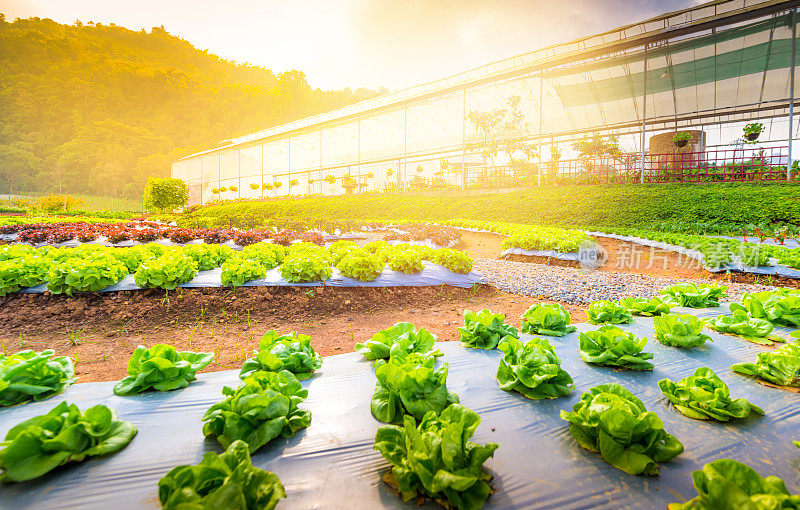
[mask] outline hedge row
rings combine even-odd
[[[636,185],[540,187],[504,193],[480,194],[465,192],[438,195],[426,194],[376,194],[246,202],[204,207],[190,214],[192,218],[207,217],[213,218],[276,217],[327,218],[334,220],[385,220],[436,221],[457,218],[532,224],[565,226],[590,225],[599,227],[647,225],[657,221],[755,223],[772,222],[800,224],[800,184]]]

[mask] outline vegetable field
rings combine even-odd
[[[102,403],[139,431],[119,453],[59,468],[45,478],[3,486],[5,499],[15,505],[102,507],[111,498],[123,508],[156,507],[156,501],[172,502],[186,478],[178,474],[196,464],[210,465],[217,454],[237,459],[229,466],[252,471],[263,484],[263,500],[302,509],[354,497],[369,507],[408,508],[390,487],[416,491],[428,486],[386,475],[398,466],[414,470],[404,455],[433,455],[419,443],[408,440],[409,435],[429,430],[466,430],[458,448],[473,449],[477,468],[471,470],[472,487],[462,508],[514,508],[538,506],[640,508],[643,500],[656,509],[700,497],[714,497],[693,487],[692,471],[736,469],[755,482],[765,476],[781,477],[788,492],[796,493],[798,451],[791,443],[800,424],[796,393],[762,384],[730,370],[732,363],[754,363],[764,348],[711,330],[712,343],[686,350],[654,341],[653,318],[636,316],[633,323],[616,326],[637,337],[650,339],[646,350],[652,352],[655,371],[617,370],[581,360],[579,337],[599,327],[580,323],[576,332],[532,343],[527,333],[501,350],[469,347],[453,341],[431,345],[418,335],[404,345],[402,329],[380,335],[370,353],[387,340],[394,346],[417,344],[420,350],[439,349],[435,367],[447,366],[447,391],[458,395],[460,403],[447,406],[439,416],[430,413],[416,423],[408,414],[399,426],[381,424],[373,416],[379,368],[358,352],[325,358],[311,377],[299,382],[290,374],[279,384],[276,372],[260,372],[276,382],[256,384],[248,375],[238,391],[222,389],[240,385],[239,370],[200,374],[186,389],[125,397],[112,394],[114,383],[79,384],[68,387],[62,396],[82,410]],[[663,445],[628,458],[620,458],[604,437],[576,431],[589,420],[583,401],[606,399],[637,409],[633,414],[663,439]],[[215,435],[214,420],[228,419],[246,394],[269,391],[270,383],[281,390],[263,395],[294,395],[281,433],[248,453],[244,436]],[[56,398],[15,408],[0,409],[0,430],[52,409]],[[536,392],[520,370],[544,370],[556,364],[560,371]],[[699,407],[695,400],[703,395],[697,388],[718,388],[708,406]],[[708,318],[719,310],[678,308],[674,312]],[[221,465],[205,476],[231,482]],[[269,337],[266,348],[275,354],[276,337]],[[218,438],[222,445],[203,439],[206,431]],[[444,469],[452,460],[430,457]],[[724,468],[720,453],[733,460]],[[486,316],[483,323],[499,327]],[[519,324],[511,316],[505,324]],[[113,482],[124,475],[126,483]],[[630,448],[629,442],[614,447]]]
[[[353,497],[370,507],[401,508],[426,501],[464,510],[534,506],[638,508],[642,500],[678,508],[695,498],[713,509],[718,492],[693,482],[721,471],[749,479],[730,490],[768,490],[776,475],[788,484],[773,495],[791,502],[796,449],[783,437],[800,426],[794,396],[800,381],[800,355],[794,342],[800,322],[800,290],[734,282],[729,269],[795,268],[795,248],[783,244],[799,234],[790,222],[771,227],[709,222],[688,227],[664,215],[661,225],[608,227],[610,234],[504,218],[488,220],[455,215],[435,223],[407,217],[383,218],[356,214],[350,219],[230,216],[211,207],[181,216],[177,227],[158,222],[15,221],[0,228],[6,244],[0,245],[0,324],[10,325],[0,337],[0,435],[0,477],[13,504],[49,507],[54,494],[69,507],[78,496],[88,508],[104,506],[112,479],[127,477],[109,494],[132,507],[305,508]],[[613,270],[637,244],[657,243],[645,272]],[[753,232],[776,239],[770,246],[707,235],[701,228],[720,233]],[[669,267],[680,254],[701,263],[695,268]],[[529,452],[554,468],[540,474]],[[666,279],[675,268],[690,281]],[[550,282],[550,294],[536,291],[540,282]],[[483,271],[503,267],[509,276]],[[762,492],[741,495],[756,502]],[[601,274],[608,285],[591,284]],[[660,256],[665,267],[650,269]],[[521,287],[504,287],[514,277]]]

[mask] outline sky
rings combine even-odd
[[[263,66],[277,72],[293,69],[304,71],[311,86],[327,89],[349,87],[386,88],[393,91],[445,77],[505,58],[646,19],[653,16],[697,4],[699,0],[224,0],[139,0],[132,2],[97,0],[0,0],[0,10],[9,21],[19,17],[49,18],[61,23],[72,23],[76,20],[115,24],[135,30],[163,25],[169,32],[226,59]]]

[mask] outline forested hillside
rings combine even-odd
[[[87,24],[63,25],[47,19],[31,18],[9,22],[0,14],[0,192],[47,191],[138,197],[148,176],[167,176],[171,161],[226,139],[339,107],[377,95],[371,90],[324,91],[311,88],[302,72],[291,71],[275,75],[268,69],[226,61],[168,33],[163,27],[139,32],[112,25]]]

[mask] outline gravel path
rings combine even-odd
[[[537,296],[547,299],[575,304],[588,303],[594,300],[608,299],[613,300],[628,296],[649,297],[658,295],[658,290],[678,282],[688,281],[684,279],[670,279],[644,275],[619,272],[591,271],[576,268],[552,266],[530,263],[478,258],[474,262],[474,270],[483,274],[490,284],[503,291],[522,295]],[[734,283],[730,283],[729,288],[730,299],[738,301],[743,293],[773,289],[769,286]],[[689,280],[699,283],[720,283],[709,280]]]

